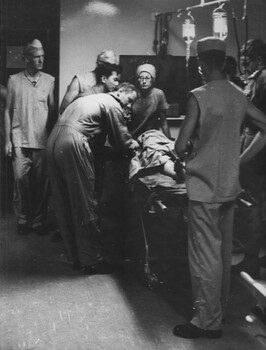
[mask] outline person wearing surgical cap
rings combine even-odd
[[[138,82],[138,87],[140,92],[140,96],[133,106],[131,120],[128,125],[130,131],[132,135],[135,139],[139,137],[142,133],[152,129],[157,129],[161,128],[164,134],[170,139],[170,132],[166,117],[166,111],[169,107],[164,93],[163,91],[159,89],[154,87],[156,76],[156,71],[155,67],[151,64],[145,63],[137,67],[136,74]]]
[[[74,269],[79,269],[87,274],[110,273],[113,267],[107,262],[102,248],[103,238],[100,228],[98,197],[95,191],[95,181],[97,177],[95,170],[95,162],[101,149],[104,148],[106,138],[108,134],[110,144],[116,152],[130,157],[139,144],[129,134],[124,113],[124,108],[130,108],[136,99],[138,92],[134,85],[127,83],[122,83],[115,92],[96,94],[76,99],[65,111],[55,126],[48,140],[47,153],[49,175],[58,223],[64,242],[68,259]]]
[[[84,96],[97,93],[103,93],[112,91],[119,85],[121,76],[121,67],[119,64],[119,59],[113,51],[109,50],[103,50],[97,57],[96,63],[96,67],[93,71],[75,75],[67,89],[60,106],[60,114],[62,114],[67,107],[79,96]]]
[[[259,258],[265,230],[263,227],[263,222],[266,194],[265,190],[266,186],[266,148],[264,148],[246,166],[241,168],[240,176],[241,184],[250,195],[256,203],[248,210],[243,219],[244,224],[241,237],[245,247],[244,257],[242,261],[233,267],[232,272],[238,274],[242,271],[247,272],[253,279],[260,279],[260,267],[266,267],[266,256]],[[260,110],[266,114],[266,44],[260,39],[250,39],[241,47],[241,61],[243,70],[248,74],[247,83],[244,89],[244,92],[250,102],[251,102]],[[243,124],[242,141],[243,151],[257,135],[258,131],[257,127],[252,124],[248,121]]]
[[[206,83],[202,86],[191,91],[187,103],[186,116],[175,144],[175,149],[180,158],[185,160],[185,178],[189,202],[188,209],[188,252],[194,310],[194,315],[189,323],[175,326],[173,331],[174,335],[185,338],[218,338],[222,336],[222,321],[226,316],[226,308],[229,294],[230,280],[233,225],[235,201],[241,190],[239,182],[239,168],[245,164],[266,145],[266,116],[247,100],[242,90],[226,78],[223,70],[226,54],[226,46],[224,41],[214,37],[201,38],[197,43],[197,50],[200,67]],[[260,130],[257,138],[241,154],[241,126],[246,117]]]
[[[54,121],[55,116],[54,109],[54,77],[42,71],[44,62],[44,50],[41,42],[37,38],[24,47],[23,54],[26,66],[24,70],[16,74],[10,76],[8,81],[5,114],[5,149],[6,155],[12,158],[14,177],[14,193],[13,200],[14,210],[18,220],[17,231],[19,235],[25,235],[29,233],[33,230],[36,234],[43,235],[48,234],[48,230],[44,225],[46,219],[48,200],[48,180],[46,162],[46,147],[48,135],[48,129]]]

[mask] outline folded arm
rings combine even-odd
[[[253,104],[249,103],[247,112],[247,116],[252,123],[260,130],[256,135],[253,140],[250,144],[240,156],[241,164],[242,165],[248,162],[249,161],[259,152],[266,146],[266,115],[256,108]]]

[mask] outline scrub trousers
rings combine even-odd
[[[47,163],[46,156],[46,149],[21,148],[17,147],[14,150],[14,155],[12,163],[14,175],[14,189],[13,204],[15,213],[18,219],[19,224],[29,223],[33,229],[43,224],[47,216],[49,187],[48,184]]]
[[[47,149],[48,165],[49,175],[57,220],[62,236],[66,250],[67,258],[71,264],[84,266],[96,264],[102,257],[102,245],[100,231],[98,227],[97,206],[97,201],[95,191],[95,177],[94,158],[86,137],[70,125],[57,125],[54,128],[48,140]]]
[[[189,263],[192,285],[193,301],[195,313],[191,323],[200,328],[206,330],[214,330],[221,329],[221,325],[229,295],[230,281],[231,259],[233,229],[234,211],[234,202],[216,203],[206,203],[194,201],[189,201],[188,223],[189,233],[188,247]]]

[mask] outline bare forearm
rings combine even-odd
[[[59,109],[60,114],[64,114],[63,113],[65,110],[69,105],[72,101],[66,97],[65,97],[62,102]]]
[[[255,136],[253,140],[247,148],[241,155],[240,157],[241,165],[244,164],[249,161],[259,152],[266,146],[266,115],[265,115],[251,103],[249,103],[247,110],[247,115],[251,122],[260,130]]]
[[[186,155],[186,154],[190,149],[190,142],[193,132],[195,131],[199,116],[199,109],[198,104],[194,96],[192,94],[188,101],[186,111],[186,116],[181,126],[181,128],[177,139],[175,143],[175,149],[176,153],[182,157]]]
[[[171,137],[171,135],[168,123],[167,121],[165,112],[161,112],[160,118],[161,122],[161,127],[164,134],[170,139]]]
[[[5,111],[5,154],[8,156],[12,156],[12,151],[13,147],[11,139],[11,121],[9,111],[7,108]]]
[[[5,111],[5,141],[10,141],[11,139],[11,128],[10,115],[8,111]]]
[[[251,143],[245,151],[241,154],[240,158],[241,166],[249,161],[266,146],[266,132],[258,132]]]
[[[76,99],[79,93],[79,83],[77,78],[75,77],[74,77],[69,86],[64,96],[59,109],[60,114],[64,114],[63,113],[68,106]]]
[[[170,139],[171,137],[171,135],[169,127],[167,122],[163,124],[162,125],[162,130],[165,135]]]

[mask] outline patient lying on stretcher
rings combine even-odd
[[[174,150],[174,142],[166,137],[161,131],[155,130],[149,130],[139,136],[138,140],[137,140],[140,146],[135,155],[131,160],[129,168],[129,179],[131,180],[131,184],[134,186],[136,178],[148,188],[161,191],[162,190],[173,191],[172,193],[184,195],[186,193],[184,164],[176,154]],[[237,198],[237,206],[248,208],[257,204],[247,191],[242,190]]]
[[[137,140],[140,146],[135,155],[131,160],[129,170],[129,179],[133,180],[137,178],[143,183],[149,187],[153,188],[156,187],[171,188],[176,190],[180,193],[186,192],[184,164],[174,151],[174,141],[170,140],[159,130],[149,130],[139,136],[138,140]],[[256,205],[255,201],[246,190],[242,190],[237,198],[237,204],[241,207],[250,207]]]
[[[184,169],[182,161],[179,159],[174,150],[174,142],[168,138],[159,130],[152,129],[141,134],[137,140],[140,146],[135,155],[131,160],[129,171],[129,179],[139,178],[148,185],[152,185],[152,187],[158,185],[166,187],[176,187],[176,185],[182,185],[184,188]]]

